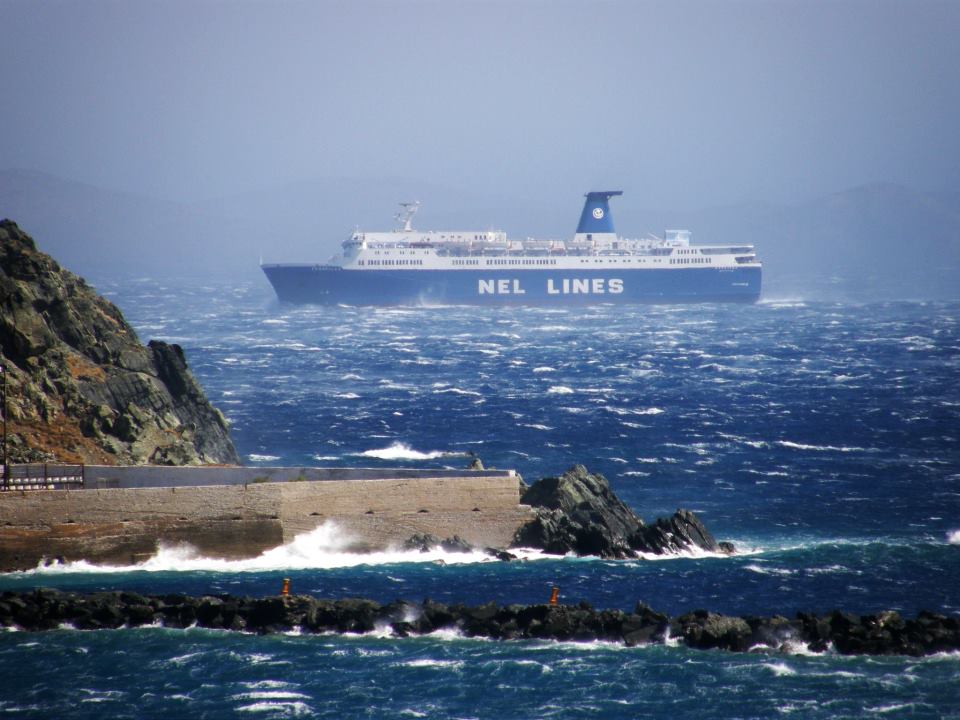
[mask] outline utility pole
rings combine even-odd
[[[3,418],[2,421],[2,430],[3,436],[2,440],[3,448],[3,485],[4,489],[8,489],[9,471],[7,436],[7,383],[5,366],[0,363],[0,376],[2,376],[2,407]]]

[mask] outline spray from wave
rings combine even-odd
[[[437,546],[427,551],[391,549],[373,552],[354,552],[355,540],[333,521],[327,521],[315,529],[297,536],[288,543],[266,551],[253,558],[231,560],[203,556],[193,547],[187,544],[168,545],[160,544],[155,555],[137,564],[124,566],[98,565],[85,561],[42,564],[28,573],[47,575],[78,573],[171,572],[205,571],[210,572],[264,572],[280,570],[327,569],[372,565],[411,563],[469,564],[498,561],[482,551],[464,552],[448,552]],[[515,555],[526,560],[551,557],[534,550],[513,550]]]
[[[395,442],[385,448],[367,450],[356,454],[359,456],[387,460],[426,460],[449,457],[466,457],[468,453],[453,451],[432,451],[424,452],[416,450],[401,442]]]

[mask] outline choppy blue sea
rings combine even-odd
[[[631,609],[638,599],[671,614],[702,607],[739,615],[831,610],[960,613],[960,303],[843,304],[794,299],[743,307],[714,305],[537,309],[288,307],[277,304],[265,281],[234,286],[145,280],[96,283],[124,312],[144,341],[155,338],[182,344],[194,373],[230,422],[235,443],[248,464],[464,467],[472,451],[488,466],[517,469],[529,482],[579,462],[606,475],[619,495],[645,519],[693,508],[718,538],[734,541],[738,556],[626,561],[564,558],[503,563],[448,556],[444,565],[407,552],[354,557],[338,549],[335,528],[326,528],[257,560],[238,564],[191,556],[181,548],[164,549],[142,566],[102,569],[76,565],[0,575],[0,588],[130,589],[145,592],[275,594],[286,576],[295,591],[323,596],[508,603],[545,602],[554,583],[565,601]],[[273,718],[277,717],[576,718],[960,717],[960,656],[944,655],[921,659],[723,653],[674,647],[472,640],[449,635],[418,638],[313,636],[261,637],[212,631],[151,629],[0,634],[0,714],[33,718]]]

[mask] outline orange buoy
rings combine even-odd
[[[558,604],[559,590],[558,586],[553,586],[551,590],[551,594],[549,602],[550,606],[554,606]]]
[[[281,595],[288,596],[290,591],[290,578],[283,578],[282,584]]]

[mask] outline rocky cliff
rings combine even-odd
[[[187,367],[182,348],[153,340],[145,347],[114,305],[98,295],[83,279],[60,267],[51,257],[37,250],[33,240],[8,219],[0,222],[0,362],[6,370],[9,462],[55,461],[106,464],[239,464],[239,457],[229,437],[224,416],[212,407]]]

